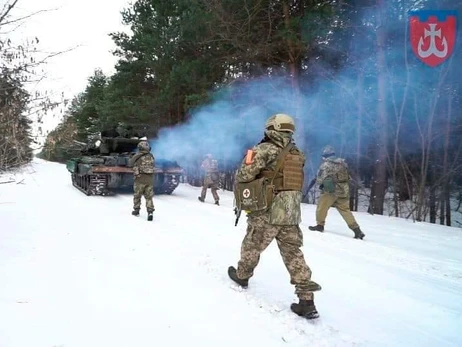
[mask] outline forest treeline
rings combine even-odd
[[[206,105],[219,105],[224,99],[227,110],[242,126],[236,129],[224,118],[223,124],[240,133],[243,149],[262,134],[244,134],[254,130],[255,117],[285,111],[295,117],[297,124],[297,144],[307,152],[307,180],[312,178],[319,164],[321,147],[332,144],[340,155],[346,158],[358,186],[352,186],[351,208],[358,210],[360,201],[367,199],[369,213],[391,215],[452,225],[451,212],[460,208],[462,187],[461,170],[462,125],[460,60],[462,53],[458,31],[451,57],[435,68],[425,64],[414,55],[409,36],[409,10],[462,10],[460,1],[390,0],[363,1],[260,0],[138,0],[122,11],[123,22],[129,30],[110,34],[117,48],[114,53],[118,58],[114,74],[107,76],[99,68],[89,77],[87,87],[73,99],[62,123],[48,135],[42,154],[45,159],[62,161],[78,152],[75,141],[87,141],[105,128],[130,125],[151,139],[162,140],[166,130],[194,123]],[[242,157],[226,155],[226,145],[218,142],[212,152],[218,155],[224,175],[224,188],[232,189],[232,174]],[[203,154],[202,149],[193,162],[179,162],[188,169],[188,179],[197,183],[198,172],[196,165]],[[211,123],[221,118],[210,113]],[[227,132],[217,122],[217,132]],[[311,192],[307,199],[315,198]]]

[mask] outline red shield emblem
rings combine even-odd
[[[456,27],[457,11],[412,11],[409,13],[410,29],[410,39],[413,52],[422,62],[432,67],[439,65],[448,59],[453,52],[456,38]]]

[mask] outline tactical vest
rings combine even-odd
[[[237,208],[251,212],[265,210],[270,207],[275,196],[280,191],[301,191],[303,186],[304,178],[304,173],[303,169],[304,163],[304,158],[294,144],[290,144],[280,152],[276,160],[276,168],[273,170],[264,170],[258,175],[254,181],[243,183],[237,182],[234,189],[235,203]]]
[[[150,154],[149,152],[142,155],[136,160],[134,169],[135,175],[140,174],[153,174],[154,172],[154,167],[155,163],[154,158],[151,153]]]
[[[296,147],[292,147],[286,155],[282,159],[282,164],[276,168],[277,172],[273,170],[263,170],[257,178],[262,177],[266,177],[273,180],[273,184],[275,192],[282,191],[302,191],[304,180],[304,158]]]
[[[208,170],[210,172],[218,172],[218,164],[217,160],[213,159],[211,160],[210,161],[210,166]]]
[[[343,161],[341,162],[334,162],[328,163],[335,169],[322,181],[323,191],[329,193],[335,193],[337,185],[348,182],[349,180],[349,176],[347,164]]]
[[[334,179],[337,183],[344,183],[349,181],[349,177],[348,168],[345,162],[342,161],[342,163],[335,163],[337,164],[336,169],[337,167],[336,173]]]

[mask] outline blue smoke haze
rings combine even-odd
[[[263,138],[266,119],[276,113],[287,113],[295,118],[297,131],[295,137],[297,144],[306,152],[310,173],[314,173],[320,162],[320,150],[327,144],[333,145],[340,156],[353,157],[357,152],[357,136],[361,135],[361,154],[372,156],[377,144],[377,76],[374,28],[370,27],[373,39],[362,42],[360,38],[352,37],[354,50],[353,56],[360,57],[340,71],[332,72],[321,63],[309,62],[310,81],[300,79],[300,96],[295,93],[287,77],[266,77],[235,83],[219,92],[211,103],[195,110],[186,123],[160,130],[157,138],[150,141],[156,157],[176,160],[185,167],[197,165],[208,152],[224,163],[233,166],[240,162],[248,148],[252,147]],[[408,36],[407,9],[400,20],[387,20],[387,32],[394,35],[393,44],[387,44],[387,109],[392,137],[397,123],[402,122],[401,149],[411,152],[420,149],[418,127],[427,127],[429,111],[438,93],[436,87],[449,62],[438,67],[431,68],[418,61],[411,49]],[[456,81],[462,80],[458,70],[451,78]],[[373,15],[366,13],[364,20],[374,22]],[[454,54],[460,60],[460,48],[456,47]],[[401,107],[403,103],[405,112],[401,114]],[[359,110],[360,105],[362,109],[361,118]]]
[[[221,94],[217,100],[196,110],[187,122],[170,128],[162,129],[159,133],[158,138],[150,141],[154,153],[159,157],[166,157],[177,160],[181,163],[187,163],[196,162],[203,158],[205,154],[210,153],[219,159],[234,162],[239,161],[245,153],[246,148],[250,148],[262,139],[264,135],[264,126],[268,117],[275,113],[282,113],[295,114],[294,97],[292,90],[283,79],[270,80],[262,79],[252,81],[237,88],[229,87],[225,94]]]

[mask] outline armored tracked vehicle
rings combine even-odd
[[[113,195],[117,189],[132,188],[134,183],[133,169],[127,166],[129,158],[136,152],[137,145],[142,140],[119,137],[114,138],[102,137],[98,145],[89,146],[81,151],[82,155],[81,157],[68,160],[66,164],[67,169],[71,174],[72,182],[73,186],[88,195]],[[154,180],[154,194],[171,194],[178,186],[184,173],[183,168],[178,165],[177,162],[156,158]]]

